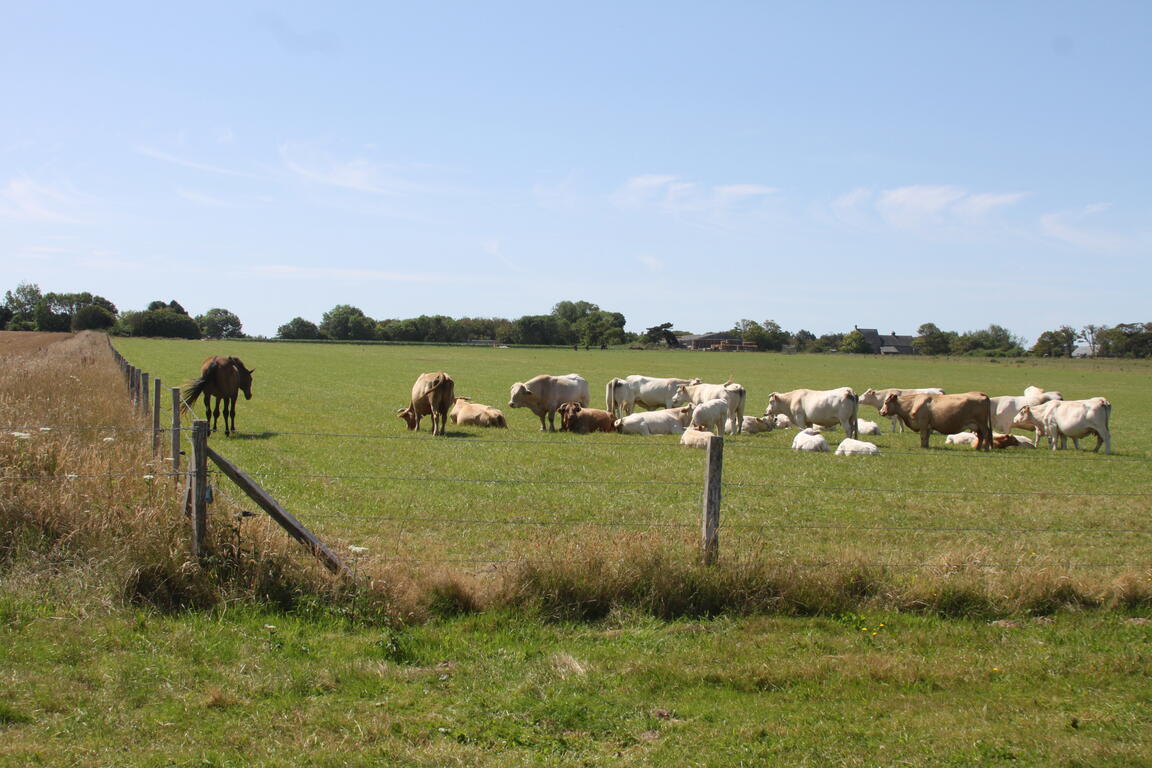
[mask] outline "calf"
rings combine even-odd
[[[858,435],[870,435],[877,436],[881,434],[880,428],[877,423],[869,420],[857,419]]]
[[[750,434],[754,434],[771,431],[776,428],[776,424],[771,417],[763,417],[745,416],[742,422],[742,432]],[[726,430],[730,435],[736,432],[733,420],[728,420]]]
[[[871,443],[850,438],[845,438],[840,443],[835,451],[835,455],[878,455],[880,452],[877,446]]]
[[[691,418],[691,425],[695,427],[701,427],[710,431],[714,430],[717,435],[723,436],[725,424],[728,420],[729,412],[729,402],[725,397],[706,401],[695,406]]]
[[[681,435],[680,440],[680,444],[684,446],[703,449],[707,448],[713,436],[711,432],[701,427],[695,426],[685,430]]]
[[[579,403],[573,401],[562,404],[558,411],[561,417],[561,431],[570,431],[577,434],[587,434],[593,432],[616,432],[615,421],[611,413],[605,410],[586,408]]]
[[[792,444],[792,449],[800,451],[826,452],[830,449],[827,440],[818,432],[811,428],[807,428],[798,432],[794,438]]]

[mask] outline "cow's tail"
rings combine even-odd
[[[617,404],[615,396],[615,388],[620,379],[616,378],[611,378],[606,385],[605,396],[606,410],[611,414],[616,415]]]

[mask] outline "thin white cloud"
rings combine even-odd
[[[946,185],[939,186],[914,185],[881,192],[875,204],[875,209],[885,221],[896,228],[915,228],[931,224],[940,223],[942,215],[957,203],[966,197],[966,192],[960,188]]]
[[[449,274],[418,272],[400,272],[384,270],[332,267],[301,267],[293,265],[262,265],[252,267],[250,271],[255,274],[288,279],[315,280],[341,280],[410,283],[461,283],[484,282],[490,279],[479,275],[461,273]]]
[[[254,178],[255,174],[191,160],[147,146],[140,146],[135,149],[140,154],[158,160],[183,167],[223,175],[237,177]]]
[[[1110,209],[1110,205],[1106,203],[1094,203],[1076,210],[1050,213],[1040,217],[1040,231],[1047,237],[1087,250],[1096,252],[1121,251],[1139,248],[1142,240],[1146,248],[1148,239],[1106,230],[1084,226],[1087,220]]]
[[[387,168],[363,158],[355,158],[348,160],[337,160],[309,145],[293,143],[287,143],[280,146],[279,151],[281,159],[287,169],[306,180],[328,186],[375,195],[397,195],[409,184],[386,174]]]
[[[76,206],[76,200],[73,194],[58,187],[46,184],[27,178],[14,178],[8,182],[0,192],[0,218],[37,222],[54,222],[61,223],[78,221],[70,210]]]
[[[777,192],[776,188],[755,184],[734,184],[710,186],[684,180],[677,176],[666,174],[643,174],[629,179],[609,196],[613,204],[622,209],[642,209],[647,208],[680,213],[710,213],[715,214],[729,212],[744,204],[762,199]]]
[[[833,216],[844,223],[859,226],[878,221],[897,229],[910,230],[983,224],[994,212],[1015,204],[1025,197],[1024,193],[973,193],[956,185],[910,185],[902,187],[876,191],[868,188],[857,188],[833,200],[830,206]]]

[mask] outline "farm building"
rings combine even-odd
[[[757,351],[758,347],[755,343],[745,342],[739,334],[732,332],[719,332],[717,333],[687,335],[678,337],[679,342],[688,349],[693,350],[746,351]]]
[[[893,333],[886,335],[879,334],[877,329],[860,328],[855,326],[853,327],[862,334],[874,354],[915,354],[913,344],[914,336],[906,335],[897,335]]]

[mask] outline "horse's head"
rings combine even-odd
[[[255,369],[246,369],[241,361],[237,358],[233,358],[236,366],[238,377],[238,386],[243,392],[246,400],[250,400],[252,396],[252,375]]]

